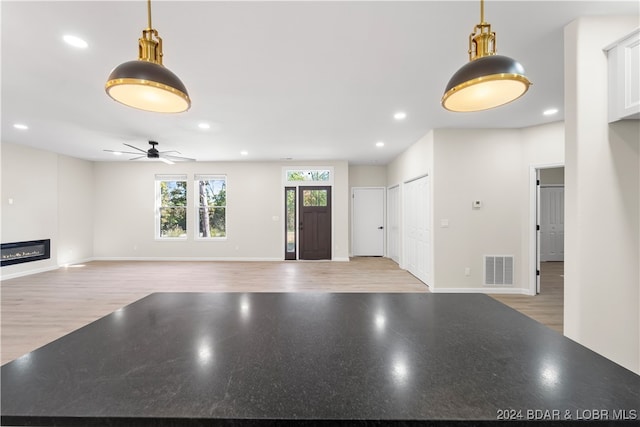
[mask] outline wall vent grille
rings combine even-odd
[[[485,285],[501,285],[503,286],[514,285],[514,257],[511,255],[484,255],[484,262],[485,272],[484,276],[485,280]]]

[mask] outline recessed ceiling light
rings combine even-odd
[[[407,116],[405,112],[398,112],[393,115],[394,119],[399,120],[404,120],[406,117]]]
[[[543,113],[543,115],[548,116],[556,114],[559,110],[556,108],[552,108],[545,110]]]
[[[239,153],[243,156],[247,156],[248,155],[248,151],[244,150]]]
[[[63,35],[63,40],[68,44],[74,47],[83,49],[88,47],[88,43],[82,39],[76,36],[70,35]]]
[[[17,123],[13,125],[14,127],[15,128],[21,130],[28,130],[29,128],[28,126],[23,124]]]
[[[204,130],[209,129],[211,128],[210,124],[206,123],[202,122],[204,123],[199,123],[198,126],[199,128]]]
[[[376,147],[383,147],[385,145],[384,142],[380,141],[376,143]]]

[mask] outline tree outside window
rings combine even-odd
[[[156,234],[161,238],[186,238],[187,232],[187,184],[186,177],[183,179],[156,179],[159,199],[157,214],[159,218],[159,228]]]
[[[317,170],[313,169],[307,170],[287,170],[287,182],[302,181],[329,181],[330,177],[330,170],[320,169]]]
[[[222,238],[226,237],[226,177],[222,176],[196,176],[196,180],[198,191],[198,205],[199,212],[198,216],[199,234],[199,238]]]

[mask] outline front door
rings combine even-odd
[[[306,187],[299,187],[299,259],[312,260],[331,259],[331,187]]]

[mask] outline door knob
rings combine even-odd
[[[380,230],[384,228],[383,226],[379,226],[378,229],[380,229]]]

